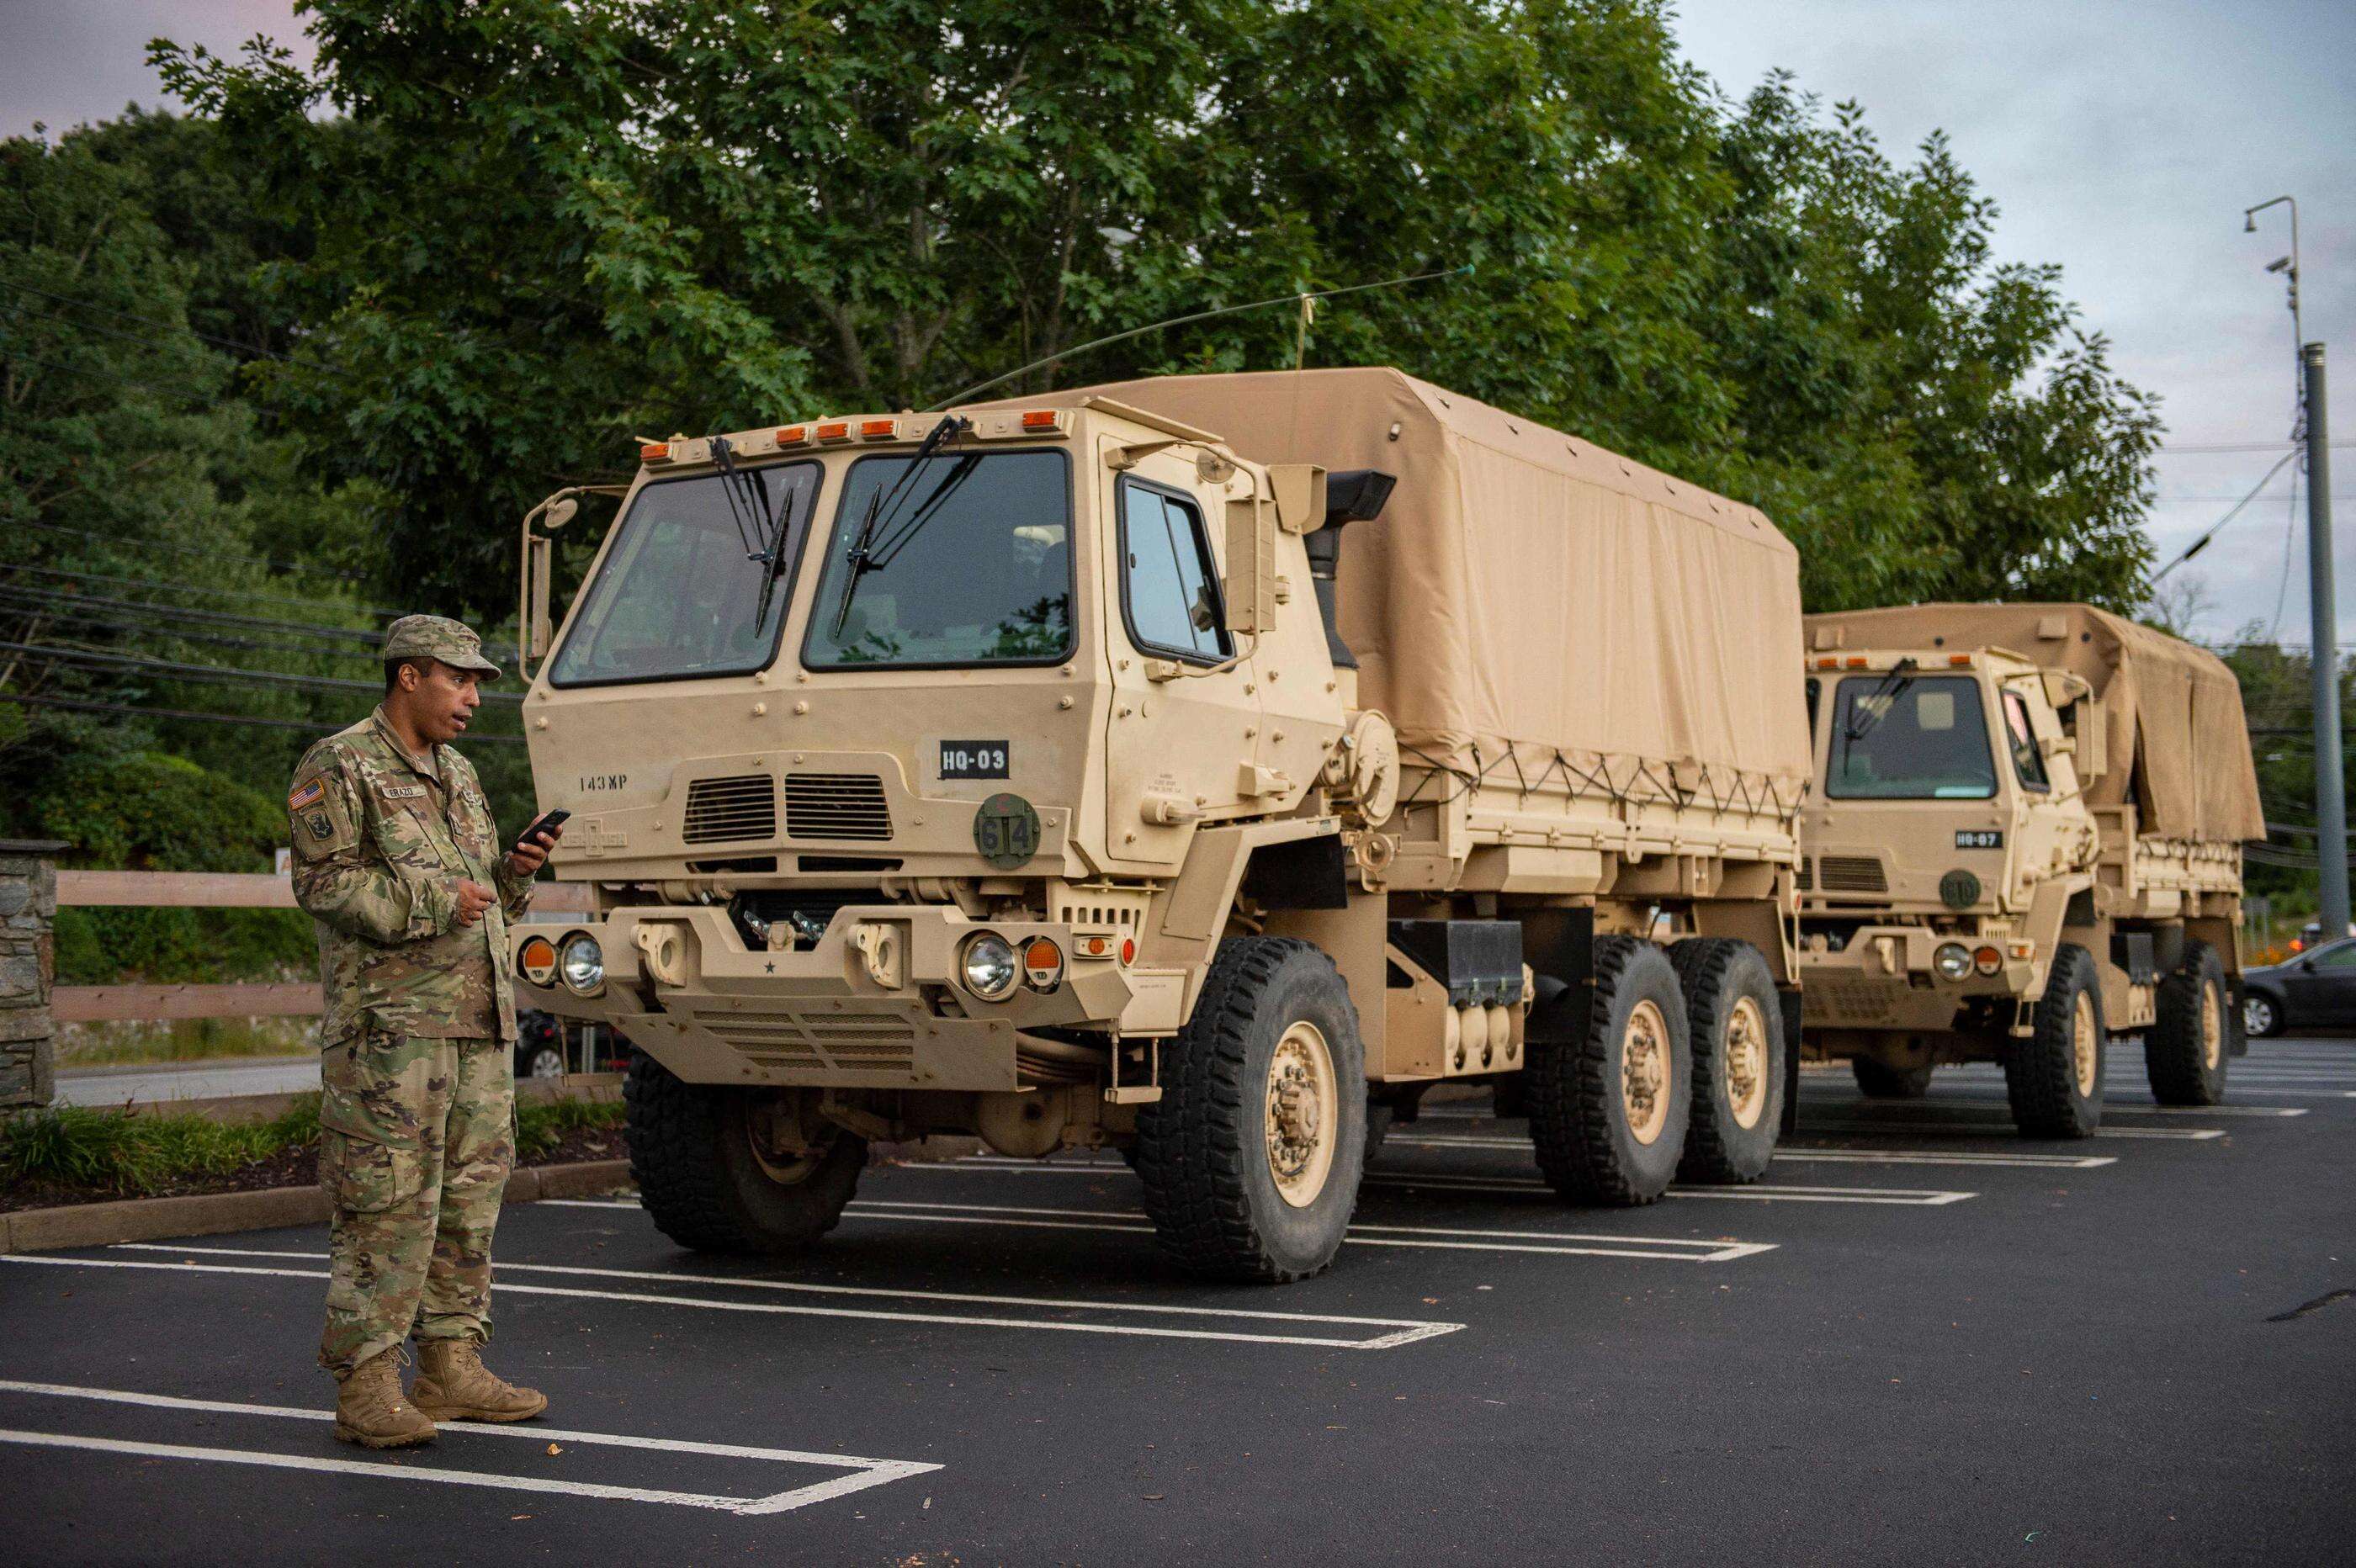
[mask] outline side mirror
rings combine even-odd
[[[2082,697],[2069,709],[2070,741],[2074,742],[2073,756],[2082,788],[2089,785],[2107,771],[2107,716],[2103,700],[2090,696]]]
[[[1272,630],[1275,623],[1276,551],[1279,508],[1255,486],[1253,493],[1226,501],[1226,569],[1222,587],[1226,629],[1231,633],[1254,635]]]
[[[551,532],[572,521],[579,510],[578,492],[567,488],[549,496],[525,515],[521,527],[519,572],[519,608],[518,626],[518,676],[529,679],[532,662],[546,653],[552,639],[550,605],[553,543],[546,532],[534,533],[534,522]]]

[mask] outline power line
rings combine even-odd
[[[45,621],[134,635],[145,634],[170,639],[276,655],[312,654],[364,661],[367,656],[359,650],[289,647],[286,644],[196,630],[181,626],[161,625],[56,608],[49,603],[27,603],[18,597],[0,590],[0,618],[14,617],[34,622]],[[81,601],[68,599],[64,603],[70,605]]]
[[[2304,443],[2292,440],[2275,442],[2186,444],[2163,443],[2158,450],[2161,452],[2188,454],[2212,454],[2280,452],[2287,448],[2303,448]],[[2356,441],[2336,441],[2327,443],[2333,449],[2356,446]]]
[[[189,584],[41,567],[21,562],[0,562],[0,571],[16,571],[80,581],[93,581],[178,593],[190,593],[312,609],[319,604],[316,598],[293,598],[233,590],[208,588]],[[411,612],[373,605],[351,606],[354,611],[378,615],[401,616]],[[315,629],[360,635],[348,629],[311,623]]]
[[[0,701],[32,707],[162,718],[180,720],[296,731],[316,735],[328,732],[320,724],[295,720],[59,698],[0,691]],[[524,737],[489,734],[469,734],[468,741],[517,745],[525,744]]]
[[[128,539],[119,535],[45,523],[26,522],[17,526],[47,532],[84,538],[136,552],[168,552],[233,563],[261,566],[279,574],[305,576],[330,581],[364,582],[361,574],[327,571],[303,566],[279,563],[262,557],[226,553],[203,547],[178,545],[167,541]]]
[[[2298,453],[2294,450],[2286,453],[2230,511],[2149,580],[2154,584],[2206,548],[2212,539],[2247,506],[2284,466],[2291,463]]]
[[[144,670],[174,678],[273,685],[322,691],[355,690],[382,695],[382,682],[276,671],[245,669],[168,660],[145,656],[68,648],[56,645],[0,641],[0,650],[98,667]],[[519,693],[482,693],[482,702],[512,706],[524,700]]]
[[[311,623],[284,622],[215,610],[114,599],[70,590],[55,593],[0,582],[0,601],[12,601],[42,609],[59,603],[138,612],[155,620],[262,631],[275,635],[331,644],[353,642],[374,645],[385,643],[385,633],[325,626]]]

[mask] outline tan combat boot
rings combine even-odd
[[[515,1387],[488,1371],[481,1363],[478,1343],[471,1339],[437,1339],[420,1341],[421,1371],[411,1391],[411,1400],[435,1421],[471,1420],[499,1423],[518,1421],[536,1416],[547,1407],[547,1398],[538,1391]]]
[[[379,1352],[340,1378],[333,1435],[339,1440],[380,1450],[429,1442],[437,1435],[435,1425],[402,1394],[399,1375],[399,1348]]]

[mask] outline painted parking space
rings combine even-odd
[[[517,1438],[542,1446],[552,1457],[566,1445],[688,1456],[700,1459],[755,1461],[765,1467],[841,1472],[754,1495],[684,1491],[585,1479],[422,1464],[395,1457],[341,1458],[256,1446],[185,1444],[0,1425],[0,1444],[157,1460],[220,1465],[708,1509],[745,1516],[784,1513],[940,1470],[939,1464],[552,1427],[534,1423],[526,1424],[466,1424],[446,1427],[441,1439],[457,1445]],[[333,1411],[183,1397],[140,1391],[0,1380],[0,1410],[16,1415],[18,1403],[56,1410],[93,1402],[160,1413],[196,1413],[271,1421],[333,1422]]]

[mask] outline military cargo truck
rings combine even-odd
[[[2240,842],[2265,836],[2239,688],[2232,671],[2208,652],[2094,608],[2074,604],[1936,604],[1808,617],[1807,688],[1819,780],[1804,817],[1801,965],[1808,993],[1805,1047],[1811,1058],[1849,1058],[1861,1090],[1875,1097],[1919,1097],[1938,1063],[2000,1061],[2017,1126],[2030,1136],[2085,1137],[2100,1124],[2106,1040],[2115,1033],[2142,1032],[2151,1089],[2162,1104],[2215,1104],[2222,1099],[2231,1056],[2241,1053]]]
[[[536,1005],[614,1025],[639,1048],[627,1087],[633,1169],[657,1224],[690,1247],[773,1252],[806,1244],[835,1223],[873,1141],[967,1132],[1013,1157],[1112,1146],[1130,1158],[1161,1241],[1186,1266],[1231,1278],[1289,1280],[1325,1267],[1343,1241],[1369,1146],[1434,1083],[1524,1079],[1539,1166],[1568,1199],[1629,1205],[1658,1198],[1672,1179],[1747,1181],[1763,1171],[1787,1101],[1796,814],[1806,784],[1795,556],[1763,516],[1582,443],[1384,368],[1155,379],[928,414],[870,414],[652,443],[559,635],[548,637],[544,533],[525,523],[527,654],[552,645],[523,707],[540,800],[573,812],[554,874],[594,886],[594,917],[518,941],[513,962]]]

